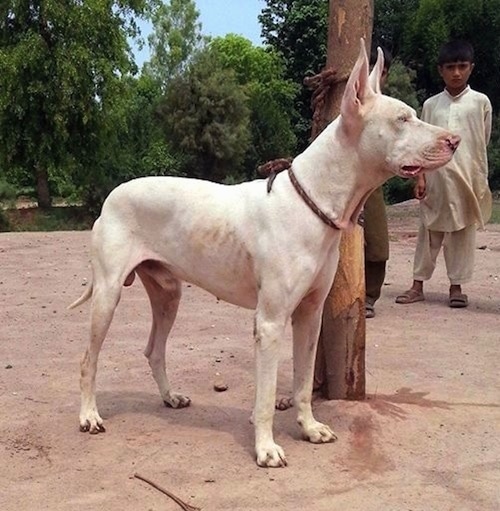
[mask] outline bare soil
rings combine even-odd
[[[78,297],[89,274],[88,264],[89,232],[23,233],[0,233],[0,511],[71,510],[169,511],[181,509],[174,501],[132,475],[139,473],[203,510],[414,511],[500,510],[500,382],[498,368],[500,340],[500,227],[491,226],[479,233],[475,280],[465,288],[471,303],[467,309],[450,309],[447,305],[448,284],[442,259],[435,275],[426,288],[427,301],[407,306],[394,304],[395,295],[409,287],[417,224],[415,202],[390,208],[391,253],[386,286],[376,308],[377,316],[367,322],[367,398],[364,402],[315,401],[316,416],[334,427],[340,439],[334,444],[316,446],[300,440],[293,409],[276,413],[275,436],[286,452],[290,466],[284,469],[260,469],[254,464],[252,427],[249,422],[253,397],[252,312],[228,305],[193,287],[185,286],[183,303],[167,349],[171,381],[192,398],[192,407],[180,411],[164,408],[142,352],[149,334],[150,308],[140,282],[126,289],[101,355],[98,377],[98,403],[108,431],[95,437],[78,431],[79,389],[79,360],[87,344],[88,305],[71,312],[65,307]],[[284,346],[278,386],[281,396],[291,394],[291,349],[289,333]],[[219,379],[229,386],[226,392],[215,392],[212,385]]]

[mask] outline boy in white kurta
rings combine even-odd
[[[467,307],[469,298],[462,291],[461,285],[471,280],[474,264],[476,229],[478,225],[483,227],[491,215],[491,194],[488,185],[487,145],[490,139],[492,111],[491,104],[487,96],[471,89],[468,80],[473,69],[474,54],[470,44],[463,41],[452,41],[441,48],[438,63],[438,70],[445,83],[444,91],[428,99],[423,105],[422,120],[448,129],[461,136],[461,142],[451,162],[436,172],[419,177],[415,189],[416,198],[420,199],[420,225],[414,262],[413,276],[414,280],[411,288],[396,298],[396,302],[406,304],[424,300],[423,281],[430,279],[435,268],[437,256],[442,246],[448,275],[450,281],[449,298],[449,307]]]

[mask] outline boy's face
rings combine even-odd
[[[454,96],[459,94],[467,87],[468,81],[474,67],[474,64],[468,61],[458,61],[456,62],[446,63],[438,67],[439,74],[442,78],[449,93]]]

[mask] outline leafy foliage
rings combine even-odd
[[[488,149],[488,155],[490,174],[489,182],[492,189],[495,190],[500,190],[500,115],[497,114],[494,118],[493,121],[492,131],[490,143]]]
[[[418,111],[419,108],[419,101],[416,89],[414,83],[416,76],[416,72],[410,68],[406,67],[399,59],[393,61],[391,66],[384,91],[385,94],[403,101]]]
[[[265,42],[279,53],[283,60],[285,68],[284,77],[300,85],[305,77],[317,74],[325,66],[326,60],[328,21],[329,4],[328,0],[267,0],[259,20],[262,26],[262,35]],[[302,86],[297,98],[296,114],[293,121],[295,125],[295,133],[299,142],[299,148],[303,149],[308,144],[310,135],[312,114],[310,107],[311,93]]]
[[[82,2],[74,0],[11,0],[0,3],[0,120],[0,161],[3,167],[20,166],[29,169],[36,187],[40,206],[50,206],[51,196],[48,182],[51,169],[64,167],[78,161],[83,165],[91,165],[106,116],[107,109],[120,94],[120,76],[132,71],[134,67],[128,51],[127,36],[135,34],[135,25],[129,16],[133,13],[140,14],[146,6],[143,0],[126,0],[103,2]]]
[[[101,132],[101,140],[96,150],[96,160],[94,166],[83,171],[79,169],[74,173],[73,182],[78,185],[87,206],[95,215],[99,212],[102,202],[111,190],[123,181],[146,175],[182,175],[183,156],[168,144],[160,127],[156,112],[161,96],[158,82],[150,76],[142,74],[139,78],[125,77],[122,81],[122,93],[107,112],[107,122]]]
[[[381,45],[387,48],[394,55],[400,55],[401,49],[405,42],[406,31],[414,16],[420,2],[420,0],[375,0],[374,10],[373,41],[374,45]]]
[[[247,97],[242,87],[239,85],[234,71],[223,68],[219,60],[209,49],[205,49],[194,58],[185,73],[171,80],[158,111],[163,123],[168,139],[186,155],[186,173],[190,176],[219,181],[223,181],[228,175],[241,173],[243,160],[250,136],[249,129],[249,112],[246,101]]]
[[[249,124],[251,140],[246,151],[244,165],[246,179],[256,177],[255,170],[257,166],[269,160],[284,156],[291,156],[295,153],[296,139],[293,129],[292,121],[295,113],[294,102],[298,88],[292,81],[283,79],[285,70],[282,60],[276,52],[271,49],[253,46],[250,41],[240,36],[230,35],[223,38],[216,38],[210,42],[209,51],[213,53],[225,69],[230,69],[234,71],[238,82],[245,90],[250,114]]]
[[[152,11],[151,18],[154,30],[148,39],[152,54],[150,61],[145,64],[143,72],[157,79],[163,91],[170,80],[182,71],[192,56],[205,40],[201,34],[201,25],[199,21],[199,13],[193,0],[170,0],[170,3],[161,3]]]

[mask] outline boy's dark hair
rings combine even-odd
[[[441,66],[445,64],[457,62],[467,62],[474,63],[474,50],[472,46],[469,42],[462,40],[454,40],[446,43],[441,47],[438,57],[438,65]]]
[[[393,58],[391,53],[388,49],[381,45],[376,45],[372,48],[372,50],[370,56],[370,67],[372,67],[376,64],[378,54],[377,49],[378,46],[381,48],[384,56],[384,69],[389,70],[391,66]]]

